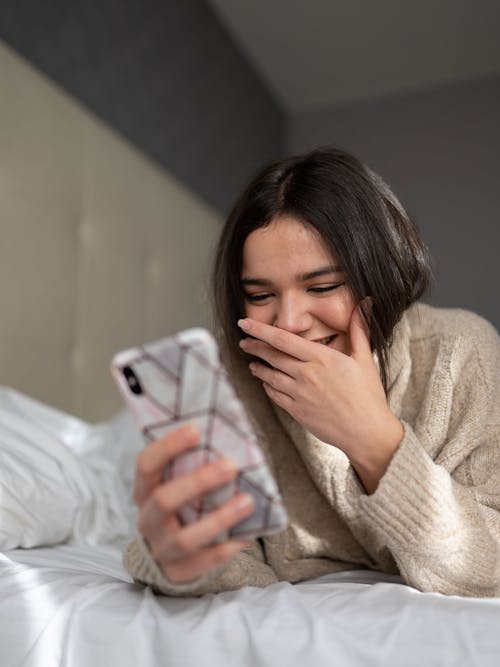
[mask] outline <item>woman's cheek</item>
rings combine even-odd
[[[338,318],[342,322],[344,330],[348,330],[349,328],[350,321],[356,305],[352,296],[350,292],[346,290],[341,299],[337,302],[338,312]]]
[[[244,312],[246,317],[250,317],[253,318],[253,310],[252,305],[248,302],[245,301],[244,304]]]
[[[257,321],[268,324],[272,324],[275,318],[274,307],[270,304],[266,304],[258,305],[247,303],[245,307],[246,316],[256,320]]]

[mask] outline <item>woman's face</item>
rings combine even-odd
[[[273,220],[268,226],[256,230],[249,235],[244,244],[241,283],[245,298],[245,313],[247,317],[272,325],[333,348],[346,354],[350,354],[349,324],[355,304],[350,291],[345,282],[345,276],[335,257],[330,252],[315,229],[290,216],[281,216]]]

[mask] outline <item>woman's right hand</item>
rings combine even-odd
[[[196,445],[199,440],[199,434],[193,426],[188,425],[171,432],[162,438],[147,445],[137,458],[134,488],[134,500],[139,509],[137,526],[148,545],[152,556],[167,578],[173,583],[183,583],[197,578],[211,569],[228,561],[251,542],[245,540],[231,539],[215,545],[211,544],[217,536],[250,514],[253,509],[253,499],[248,494],[238,493],[219,508],[197,521],[185,526],[181,525],[177,513],[180,507],[193,499],[230,481],[237,476],[237,470],[231,460],[226,458],[205,465],[193,472],[168,481],[163,480],[163,471],[166,465],[178,455]]]

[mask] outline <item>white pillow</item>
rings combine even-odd
[[[0,551],[20,547],[26,548],[63,542],[95,544],[122,541],[133,533],[135,515],[130,492],[134,458],[141,445],[140,439],[128,414],[124,413],[103,424],[91,425],[36,401],[6,387],[0,387]]]

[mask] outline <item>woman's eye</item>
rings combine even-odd
[[[339,283],[332,285],[315,287],[311,287],[310,286],[309,291],[315,293],[323,293],[333,291],[338,288],[345,284],[346,283]]]
[[[263,293],[259,294],[245,294],[244,296],[246,300],[252,302],[256,302],[264,300],[270,297],[272,295],[269,293]]]

